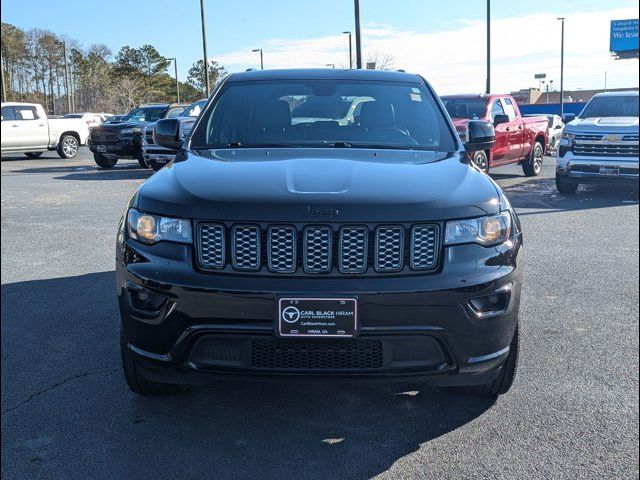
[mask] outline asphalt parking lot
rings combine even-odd
[[[619,188],[582,187],[576,196],[559,195],[553,186],[554,161],[548,157],[540,178],[524,178],[519,167],[507,167],[493,172],[521,216],[525,232],[526,272],[521,311],[522,346],[520,370],[512,391],[495,401],[434,390],[417,385],[343,385],[223,384],[213,388],[197,388],[183,396],[152,398],[137,396],[127,389],[120,367],[114,273],[114,244],[117,221],[130,194],[153,172],[139,169],[136,161],[124,161],[111,171],[99,171],[85,149],[71,162],[50,154],[33,161],[20,156],[2,158],[2,477],[9,479],[68,478],[299,478],[638,478],[638,191]]]

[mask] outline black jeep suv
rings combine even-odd
[[[104,123],[92,129],[89,140],[89,146],[97,165],[102,168],[112,168],[117,162],[119,158],[128,158],[137,159],[141,167],[148,168],[143,158],[142,149],[145,126],[160,119],[178,117],[188,105],[166,104],[152,104],[140,106],[131,111],[120,121],[116,123]]]
[[[156,144],[179,150],[176,159],[141,185],[132,197],[119,226],[116,257],[118,298],[121,314],[121,354],[126,380],[133,391],[144,394],[180,392],[188,385],[223,379],[299,379],[323,378],[420,381],[490,395],[506,393],[514,379],[518,354],[518,315],[522,276],[522,236],[517,216],[497,184],[471,164],[447,114],[431,87],[419,76],[401,72],[326,69],[255,71],[229,75],[216,89],[189,136],[183,140],[178,119],[159,120],[153,135]],[[469,122],[469,151],[484,147],[492,141],[492,126],[479,121]]]

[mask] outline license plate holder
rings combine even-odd
[[[276,334],[282,337],[343,337],[348,338],[356,336],[358,332],[357,303],[357,298],[327,298],[305,297],[286,297],[278,299],[278,317],[276,321]]]
[[[98,145],[97,144],[96,149],[98,153],[103,153],[107,152],[107,148],[106,145]]]
[[[612,176],[619,176],[620,174],[620,167],[616,165],[617,166],[600,166],[599,170],[599,174],[601,175]]]

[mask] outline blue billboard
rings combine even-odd
[[[610,51],[615,53],[633,51],[637,51],[639,48],[639,19],[628,19],[626,20],[611,20],[610,45]]]

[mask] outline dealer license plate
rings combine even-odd
[[[277,332],[280,336],[287,337],[353,337],[358,331],[357,311],[357,300],[353,298],[281,298],[278,302],[278,309]]]
[[[618,176],[620,173],[620,167],[618,166],[601,166],[599,169],[599,174],[602,175]]]

